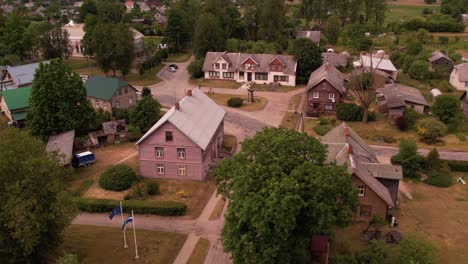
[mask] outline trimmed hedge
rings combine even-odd
[[[242,98],[238,97],[233,97],[229,99],[227,103],[229,107],[236,107],[234,108],[241,107],[243,105],[243,101],[244,101]]]
[[[319,126],[315,126],[313,129],[318,135],[322,136],[328,133],[331,129],[328,127],[324,125],[317,125]]]
[[[460,160],[443,160],[446,161],[448,163],[450,170],[455,171],[464,172],[468,172],[468,161]]]
[[[452,178],[450,175],[437,172],[433,173],[429,173],[429,177],[426,181],[425,179],[425,183],[439,187],[448,187],[452,185],[454,183]]]
[[[185,215],[187,207],[185,203],[176,202],[170,201],[152,202],[133,200],[124,200],[122,206],[125,211],[133,211],[137,214],[150,214],[166,216],[180,216]],[[103,199],[95,199],[77,198],[73,198],[79,210],[82,211],[94,213],[111,212],[115,208],[119,206],[119,201],[115,200]]]

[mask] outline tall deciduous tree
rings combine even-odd
[[[185,11],[178,7],[173,7],[169,9],[168,14],[166,28],[164,34],[166,44],[167,43],[168,47],[171,52],[178,52],[187,47],[190,41],[191,36],[189,30],[188,17],[189,15],[184,12]]]
[[[336,16],[332,16],[328,18],[325,33],[329,43],[335,45],[333,44],[337,44],[339,37],[341,28],[339,18]]]
[[[0,263],[40,263],[45,262],[45,255],[52,249],[60,243],[62,230],[71,222],[75,208],[61,181],[66,174],[65,170],[57,164],[56,160],[50,159],[44,150],[45,146],[41,141],[31,136],[26,132],[21,132],[16,129],[10,129],[0,133],[0,178],[2,183],[0,187],[0,234]]]
[[[10,13],[6,17],[5,23],[3,27],[0,32],[0,54],[6,55],[9,54],[14,54],[19,56],[23,60],[27,58],[29,54],[30,48],[30,40],[28,34],[25,34],[28,23],[23,15],[15,11]]]
[[[68,31],[56,26],[49,31],[44,34],[40,37],[40,45],[43,56],[47,59],[60,58],[68,58],[71,53],[68,37],[69,37]]]
[[[199,58],[205,56],[207,51],[220,51],[224,49],[226,40],[225,35],[220,23],[219,19],[213,15],[209,13],[204,13],[198,20],[195,34],[194,39],[194,47],[195,53]]]
[[[60,60],[55,59],[46,64],[41,63],[39,67],[36,71],[35,78],[32,85],[32,91],[30,101],[30,108],[26,116],[27,125],[30,129],[32,134],[39,137],[44,140],[47,140],[49,136],[73,129],[80,131],[86,130],[93,121],[94,113],[86,97],[86,91],[78,74],[72,72],[70,68],[62,64]]]
[[[133,35],[128,26],[122,23],[117,24],[105,23],[98,23],[94,29],[92,34],[91,45],[92,50],[97,63],[104,72],[112,71],[114,76],[116,75],[116,71],[119,69],[124,76],[128,74],[134,57],[134,44]]]
[[[286,22],[286,15],[283,0],[270,0],[262,2],[259,23],[258,32],[259,38],[268,41],[276,42],[281,44],[284,37],[284,30]]]
[[[301,38],[303,39],[297,39],[293,41],[292,46],[289,51],[289,54],[293,55],[296,59],[298,63],[297,70],[297,83],[307,83],[311,73],[321,66],[322,62],[320,48],[309,39]]]
[[[258,133],[253,139],[244,140],[241,152],[229,160],[224,160],[217,168],[214,174],[218,187],[218,191],[230,200],[222,236],[224,248],[231,253],[235,263],[310,263],[309,248],[311,234],[329,234],[333,225],[346,225],[351,219],[352,213],[358,204],[357,195],[351,184],[351,178],[344,167],[323,165],[326,149],[317,139],[288,129],[268,128]]]
[[[137,103],[136,107],[132,110],[130,118],[130,123],[135,127],[141,132],[145,132],[151,128],[161,117],[160,112],[161,106],[159,102],[153,98],[149,89],[144,87],[142,99]]]
[[[432,113],[437,116],[440,120],[446,124],[449,124],[457,119],[462,118],[462,114],[460,110],[460,101],[458,96],[446,95],[441,95],[436,97],[435,101],[431,109]]]

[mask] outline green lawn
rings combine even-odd
[[[195,247],[190,257],[187,262],[187,264],[203,264],[204,262],[209,249],[210,243],[207,239],[201,238],[200,238]]]
[[[69,254],[77,254],[80,263],[87,263],[91,264],[96,263],[133,263],[137,262],[142,263],[172,263],[186,240],[186,235],[174,233],[144,230],[138,229],[138,224],[136,229],[139,258],[138,262],[134,258],[135,255],[132,228],[127,228],[127,243],[129,247],[124,250],[123,245],[122,232],[120,228],[101,227],[93,226],[73,225],[64,232],[64,240],[58,251],[58,255]],[[108,219],[103,219],[103,221],[108,221]]]
[[[71,67],[72,70],[77,73],[83,75],[98,75],[105,76],[106,74],[97,66],[95,61],[82,58],[70,58],[67,61],[66,59],[64,63]],[[142,76],[138,73],[137,69],[132,69],[132,71],[126,78],[130,84],[138,86],[146,86],[154,84],[161,82],[161,80],[157,77],[157,73],[162,69],[164,65],[162,64],[146,72]]]
[[[192,53],[190,52],[184,52],[186,53],[182,53],[170,54],[166,61],[167,62],[174,62],[172,63],[184,62],[188,60],[189,60],[192,55]]]
[[[426,6],[428,7],[423,6],[397,5],[388,4],[387,6],[386,17],[386,23],[396,22],[403,21],[413,18],[418,17],[423,17],[422,13],[423,9],[427,8],[434,11],[439,11],[439,7],[437,6]]]

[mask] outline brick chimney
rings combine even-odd
[[[186,95],[187,96],[192,96],[192,90],[187,90]]]
[[[175,105],[175,109],[177,110],[180,110],[180,105],[178,101]]]
[[[348,144],[348,154],[353,154],[353,149],[352,145]]]

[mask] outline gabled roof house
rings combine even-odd
[[[220,155],[220,149],[223,141],[224,129],[224,119],[226,112],[206,95],[198,88],[188,91],[186,96],[166,113],[157,123],[150,128],[136,144],[138,148],[140,164],[140,172],[143,177],[173,179],[196,180],[205,180],[210,168],[217,160]]]
[[[48,61],[43,62],[39,62],[22,65],[14,66],[7,66],[5,67],[1,82],[2,84],[3,90],[9,90],[29,86],[32,84],[36,70],[39,68],[40,63],[48,63]]]
[[[296,78],[297,62],[294,57],[289,55],[237,53],[225,52],[207,52],[203,66],[204,78],[206,79],[229,80],[243,83],[246,82],[251,82],[259,84],[264,84],[277,83],[288,86],[296,86]]]
[[[384,219],[390,219],[397,204],[399,182],[402,178],[402,168],[398,165],[381,164],[372,148],[353,130],[344,123],[333,129],[321,138],[321,142],[327,145],[328,149],[326,163],[330,163],[335,162],[339,165],[345,165],[351,175],[352,185],[357,189],[360,202],[359,208],[355,215],[355,220],[362,221],[370,221],[374,215]]]
[[[112,108],[127,108],[132,107],[136,105],[138,91],[131,85],[127,82],[118,78],[95,76],[86,81],[85,86],[87,94],[88,99],[95,110],[101,109],[105,111],[112,112]]]
[[[453,67],[454,63],[452,59],[451,59],[446,55],[440,51],[439,50],[435,50],[431,55],[428,60],[432,67],[447,67],[451,69]]]
[[[463,63],[461,64],[455,65],[451,73],[450,78],[450,84],[454,86],[457,90],[468,90],[468,63]]]
[[[388,74],[392,77],[393,80],[397,80],[398,70],[393,64],[387,55],[381,54],[375,54],[371,55],[365,54],[361,54],[359,60],[353,62],[354,67],[356,68],[373,69],[377,69],[384,72]]]
[[[24,123],[26,116],[26,112],[29,108],[29,99],[31,94],[32,86],[27,86],[29,87],[25,87],[17,89],[4,91],[1,94],[1,98],[0,105],[2,111],[9,120],[9,121],[14,122],[20,127],[22,127]]]

